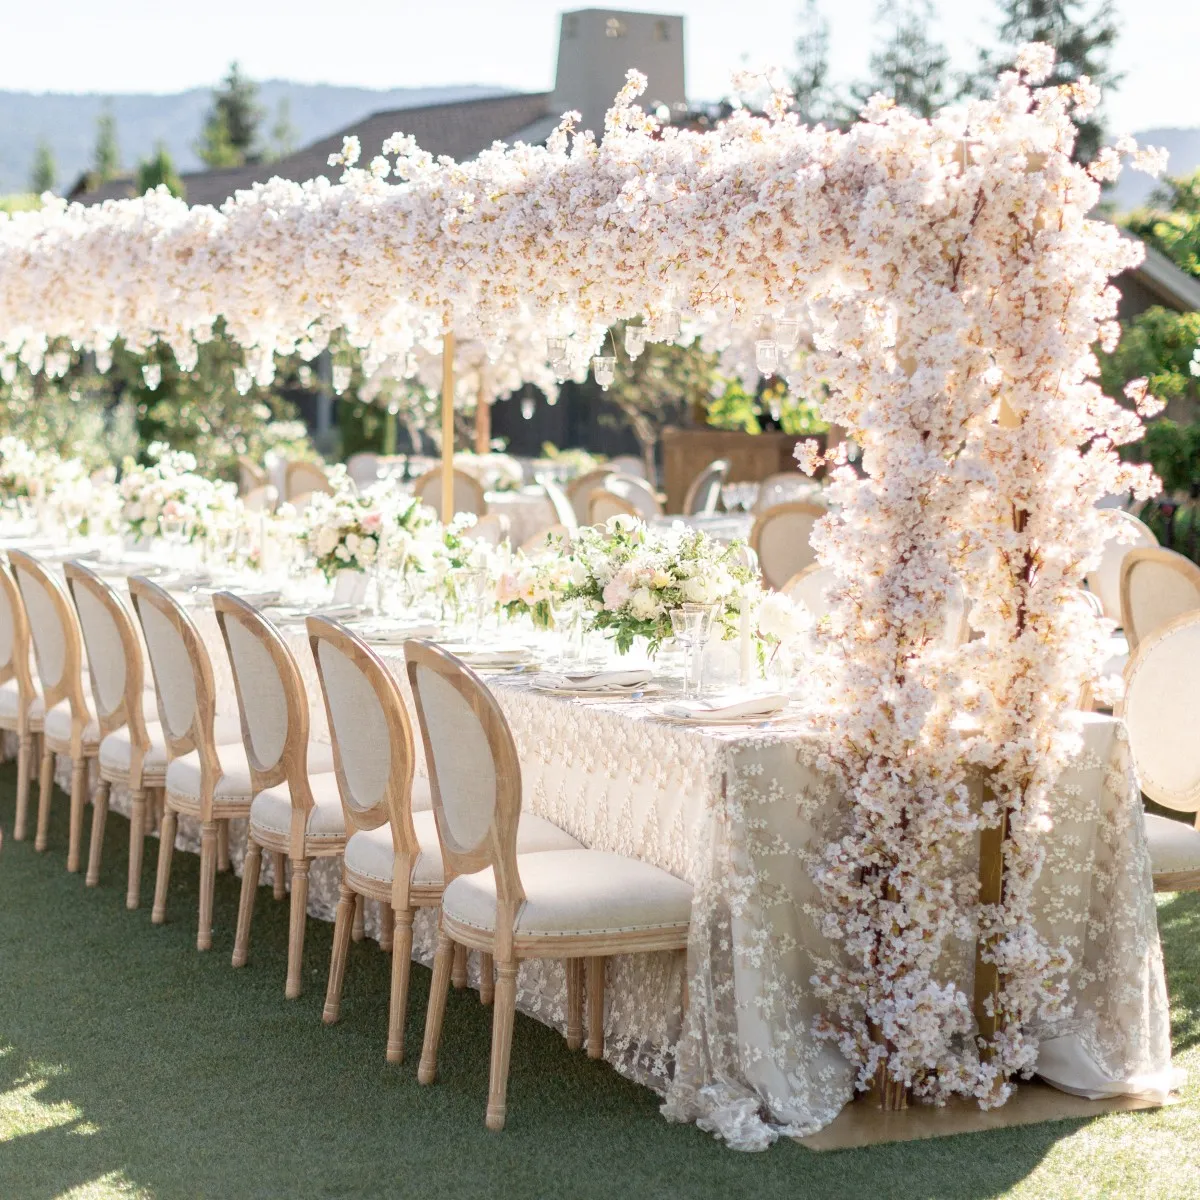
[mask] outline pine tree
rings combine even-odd
[[[106,106],[99,115],[97,121],[97,134],[93,157],[92,170],[101,183],[117,176],[120,171],[120,153],[116,133],[116,119],[110,107]]]
[[[31,171],[30,182],[31,191],[37,195],[54,189],[57,179],[57,167],[53,150],[44,138],[38,141]]]
[[[998,73],[1011,68],[1017,48],[1026,42],[1044,42],[1056,50],[1056,64],[1046,86],[1061,85],[1085,76],[1106,91],[1115,87],[1122,77],[1111,69],[1110,56],[1119,32],[1112,0],[1099,0],[1091,13],[1088,0],[998,0],[1000,15],[998,38],[1002,45],[997,51],[981,53],[981,65],[977,86],[980,91],[988,91]],[[1074,156],[1078,162],[1089,162],[1094,158],[1103,138],[1103,118],[1099,111],[1080,125]]]
[[[147,191],[164,184],[172,195],[181,198],[185,198],[185,187],[177,172],[171,156],[164,143],[158,142],[153,157],[139,162],[136,175],[136,184],[138,195],[144,195]]]
[[[928,118],[952,98],[955,90],[949,71],[949,56],[944,45],[932,36],[928,25],[934,13],[930,0],[881,0],[875,19],[887,27],[884,43],[869,57],[871,79],[852,88],[852,94],[859,107],[875,93],[882,92],[900,106],[919,116]]]
[[[795,94],[797,111],[807,124],[815,124],[829,119],[833,114],[833,104],[828,80],[829,72],[829,24],[819,9],[817,0],[807,0],[799,18],[801,30],[796,42],[797,66],[792,79],[792,87]]]
[[[237,63],[233,62],[226,77],[212,95],[212,104],[206,118],[196,150],[203,161],[213,168],[241,165],[259,158],[258,133],[264,111],[257,102],[258,85],[243,76]]]

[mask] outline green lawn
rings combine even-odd
[[[657,1097],[575,1052],[548,1028],[518,1015],[513,1048],[508,1130],[498,1136],[484,1130],[490,1014],[472,992],[450,993],[439,1084],[423,1089],[415,1080],[415,1058],[396,1068],[383,1063],[389,961],[372,942],[352,946],[341,1025],[326,1029],[319,1020],[332,926],[309,923],[304,998],[283,1001],[287,908],[260,892],[250,967],[236,972],[229,965],[239,882],[218,877],[213,953],[193,950],[198,858],[175,856],[171,923],[159,928],[148,921],[157,844],[147,844],[142,911],[124,910],[127,823],[115,814],[108,824],[103,883],[93,891],[65,872],[66,798],[56,792],[49,851],[42,855],[7,838],[0,859],[0,1200],[121,1196],[306,1197],[414,1196],[559,1197],[904,1197],[1200,1197],[1200,1144],[1195,1109],[1200,1068],[1200,895],[1164,897],[1161,909],[1179,1064],[1192,1069],[1185,1103],[1157,1112],[1125,1114],[857,1151],[818,1154],[786,1141],[757,1156],[730,1152],[693,1127],[671,1126],[657,1115]],[[407,1044],[419,1048],[429,976],[420,966],[414,969]],[[0,825],[11,831],[14,770],[0,767]]]

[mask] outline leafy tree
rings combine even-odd
[[[1018,46],[1028,42],[1043,42],[1055,48],[1056,64],[1046,86],[1054,86],[1074,82],[1084,75],[1107,92],[1118,85],[1121,76],[1112,70],[1109,60],[1119,32],[1113,0],[1098,0],[1093,10],[1088,0],[998,0],[1000,19],[998,34],[1002,49],[982,52],[977,85],[981,90],[989,89],[997,74],[1012,67]],[[1096,155],[1103,137],[1103,118],[1099,110],[1080,125],[1074,156],[1078,162],[1090,162]]]
[[[165,185],[172,195],[181,198],[185,198],[186,189],[175,168],[172,157],[164,144],[159,142],[151,159],[139,161],[136,176],[136,185],[139,196],[160,185]]]
[[[92,171],[101,183],[117,176],[120,172],[120,154],[116,132],[116,120],[111,108],[106,106],[99,115],[97,121],[97,135],[93,155]]]
[[[30,177],[30,189],[36,196],[54,189],[57,179],[57,167],[53,150],[44,138],[39,140],[36,149]]]
[[[1188,176],[1166,180],[1152,194],[1147,205],[1129,215],[1126,221],[1127,227],[1170,258],[1182,269],[1200,279],[1200,169]]]
[[[271,132],[271,150],[273,157],[281,158],[294,152],[298,133],[291,120],[290,101],[287,96],[282,96],[277,103],[274,123]]]
[[[829,25],[818,6],[818,0],[807,0],[800,16],[800,33],[796,42],[797,66],[792,78],[792,87],[795,94],[797,111],[806,123],[815,124],[830,120],[834,114],[834,105],[829,80]]]
[[[933,12],[930,0],[881,0],[875,19],[886,27],[884,41],[872,54],[869,61],[871,76],[868,81],[856,85],[851,89],[858,108],[877,91],[887,95],[897,104],[922,117],[928,118],[952,98],[954,89],[949,70],[949,56],[944,45],[932,36],[929,25]]]
[[[212,92],[212,104],[206,118],[196,150],[203,161],[213,168],[239,166],[259,157],[258,143],[259,127],[263,117],[263,108],[257,103],[258,85],[242,75],[239,65],[235,60],[219,87]]]

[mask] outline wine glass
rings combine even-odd
[[[703,693],[704,652],[710,637],[716,610],[715,606],[695,603],[685,603],[670,613],[673,633],[684,647],[684,698],[692,696],[692,685],[695,680],[695,698],[701,698]]]

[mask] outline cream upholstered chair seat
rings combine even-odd
[[[14,720],[19,716],[20,708],[20,694],[19,685],[16,679],[11,679],[0,686],[0,720]]]
[[[315,838],[345,838],[345,824],[336,776],[331,769],[322,774],[309,774],[309,783],[314,805],[309,811],[305,825],[305,836]],[[250,808],[250,822],[255,828],[284,837],[290,833],[293,806],[289,785],[285,782],[263,790],[255,795]]]
[[[71,736],[72,716],[69,701],[63,701],[43,714],[44,731],[51,740],[57,742],[68,742]],[[83,730],[83,743],[90,747],[98,746],[101,740],[99,723],[90,702],[88,706],[89,719]],[[157,700],[154,691],[148,690],[143,692],[143,715],[147,722],[157,722],[158,715]],[[35,701],[34,710],[39,706]]]
[[[362,830],[352,835],[346,846],[345,861],[347,868],[356,874],[383,883],[392,883],[394,868],[394,854],[390,826],[385,825],[369,830]],[[443,864],[434,815],[431,808],[412,813],[413,826],[420,846],[420,854],[414,866],[412,881],[417,886],[441,886],[443,882]],[[564,851],[579,848],[580,844],[575,838],[545,819],[524,811],[518,824],[517,843],[519,853],[533,855],[545,852]]]
[[[513,928],[518,944],[523,936],[592,936],[673,930],[685,935],[689,926],[693,892],[691,885],[648,863],[613,853],[577,848],[537,854],[519,853],[517,865],[525,895]],[[494,870],[490,868],[455,878],[443,893],[443,910],[448,918],[490,933],[495,929],[497,898]]]
[[[214,799],[236,799],[244,803],[252,794],[250,768],[243,744],[240,740],[215,747],[222,774],[214,787]],[[199,752],[193,751],[173,760],[167,769],[166,788],[173,796],[198,801],[201,793],[201,774]],[[327,743],[309,743],[308,756],[309,776],[325,774],[333,771],[332,749]]]
[[[102,738],[99,748],[99,759],[101,766],[117,772],[127,772],[131,766],[132,752],[131,735],[128,726],[123,726]],[[146,726],[150,744],[144,762],[144,772],[157,778],[164,777],[168,763],[168,757],[165,737],[161,725],[155,720],[148,720]],[[241,736],[240,726],[236,717],[217,717],[214,722],[214,736],[218,745],[240,742]]]
[[[1147,811],[1144,815],[1144,825],[1154,877],[1186,874],[1200,874],[1200,830],[1189,824]]]

